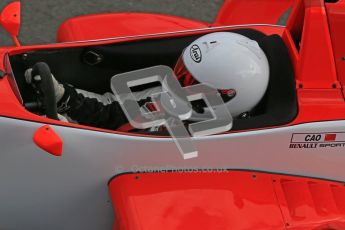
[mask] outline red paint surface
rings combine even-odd
[[[305,1],[305,10],[304,23],[301,43],[300,46],[300,51],[299,62],[297,68],[297,81],[303,88],[322,89],[341,88],[337,78],[332,46],[327,17],[324,5],[322,0],[312,0],[310,1]]]
[[[345,30],[344,32],[345,26],[345,0],[340,0],[336,3],[326,3],[327,14],[328,18],[331,35],[332,43],[334,51],[334,57],[336,65],[338,77],[343,89],[343,94],[345,95],[345,52]]]
[[[345,211],[344,206],[345,188],[342,183],[338,183],[312,179],[261,173],[234,171],[225,171],[221,172],[165,173],[128,174],[116,177],[110,182],[109,187],[116,215],[114,229],[121,230],[152,230],[159,229],[174,230],[187,229],[194,230],[234,229],[239,230],[246,229],[315,229],[326,230],[328,226],[344,226],[345,220]]]
[[[140,13],[114,13],[112,14],[99,14],[76,17],[66,20],[60,27],[58,31],[57,38],[57,42],[63,42],[87,40],[129,36],[167,32],[178,31],[192,29],[206,28],[209,26],[205,23],[179,17],[156,14]]]
[[[63,142],[61,138],[59,136],[53,129],[53,128],[48,125],[45,125],[41,127],[34,133],[33,140],[36,145],[43,150],[55,156],[61,156],[62,154],[63,146]]]

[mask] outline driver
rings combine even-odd
[[[263,97],[268,87],[269,75],[269,66],[267,58],[263,51],[259,46],[257,42],[236,33],[226,32],[218,32],[203,36],[196,40],[185,49],[175,65],[174,72],[183,87],[195,84],[203,83],[218,90],[222,97],[226,106],[229,110],[233,117],[248,115]],[[58,112],[66,117],[67,121],[85,125],[114,130],[121,130],[128,122],[126,117],[115,97],[112,93],[107,93],[102,95],[78,89],[68,84],[61,84],[53,77],[56,100],[58,104]],[[140,92],[134,93],[140,106],[147,106],[151,95],[161,91],[158,86],[155,88],[150,88]],[[32,76],[32,69],[28,69],[25,73],[26,82],[30,84],[39,78],[36,76]],[[198,113],[206,111],[198,109]],[[145,108],[151,110],[153,108]]]

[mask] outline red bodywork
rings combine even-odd
[[[237,171],[217,171],[209,172],[192,172],[186,173],[176,172],[137,174],[129,174],[118,176],[111,181],[109,185],[117,220],[113,230],[123,229],[130,230],[148,230],[161,229],[172,230],[181,229],[226,230],[234,229],[238,230],[251,229],[276,229],[307,230],[345,229],[345,188],[342,183],[328,182],[313,179],[284,176],[261,173]]]
[[[345,186],[339,183],[297,177],[248,172],[199,173],[163,173],[131,174],[119,176],[110,181],[109,187],[116,213],[115,229],[217,229],[292,229],[296,230],[309,229],[321,230],[332,229],[345,229]],[[268,35],[277,34],[282,37],[289,50],[295,72],[299,111],[298,116],[287,126],[311,122],[345,119],[344,87],[345,83],[345,0],[341,0],[336,3],[325,3],[321,0],[303,0],[260,1],[226,0],[215,22],[210,24],[177,17],[153,14],[133,13],[95,15],[70,19],[63,23],[59,30],[57,38],[58,42],[72,42],[50,45],[0,48],[0,58],[4,60],[5,54],[15,54],[38,50],[116,43],[145,39],[157,39],[165,37],[174,37],[205,33],[201,28],[251,23],[260,24],[274,24],[288,9],[292,10],[286,27],[275,27],[267,25],[236,26],[233,28],[253,28]],[[48,119],[31,113],[24,109],[14,92],[10,78],[6,77],[0,81],[0,98],[1,116],[90,130],[114,133],[120,132],[100,129]],[[109,38],[110,37],[123,37],[116,39],[90,42],[72,43],[76,41]],[[11,72],[6,64],[0,63],[0,69],[5,69],[7,73]],[[212,28],[208,32],[222,31],[224,28]],[[184,33],[166,33],[182,30],[192,30]],[[301,38],[297,45],[294,38]],[[165,33],[158,35],[146,35],[154,33]],[[126,37],[135,35],[143,35],[139,37]]]
[[[330,32],[333,46],[335,62],[336,64],[338,77],[343,87],[343,93],[345,93],[344,89],[345,83],[345,47],[344,43],[345,39],[344,27],[345,19],[344,14],[345,16],[345,1],[340,1],[336,4],[326,4],[326,8],[329,22]]]
[[[204,28],[208,26],[206,23],[178,17],[174,16],[161,15],[144,13],[116,13],[112,14],[100,14],[76,17],[65,21],[58,30],[57,39],[58,42],[78,41],[99,39],[113,37],[119,37],[158,33],[165,32]],[[113,28],[115,29],[108,29]]]

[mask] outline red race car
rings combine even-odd
[[[0,146],[0,229],[63,229],[170,230],[201,229],[205,230],[246,229],[312,229],[316,230],[345,229],[345,43],[345,0],[225,0],[214,24],[206,23],[173,16],[141,13],[122,13],[90,15],[68,19],[59,28],[56,44],[22,46],[17,38],[20,25],[20,2],[14,2],[3,9],[0,19],[2,27],[12,35],[14,46],[0,48]],[[52,72],[59,82],[70,84],[80,89],[102,94],[110,91],[110,79],[115,75],[162,64],[172,69],[184,49],[196,39],[215,32],[230,32],[242,35],[258,42],[265,52],[268,59],[270,72],[267,92],[251,116],[234,118],[232,130],[215,135],[192,138],[199,156],[185,161],[179,154],[172,137],[155,132],[141,131],[123,128],[115,130],[57,120],[56,105],[51,95],[51,82],[47,80],[45,91],[34,90],[25,80],[25,71],[38,63],[45,63],[39,73],[50,77]]]

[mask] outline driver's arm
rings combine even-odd
[[[119,104],[108,95],[108,97],[76,89],[72,86],[65,84],[60,84],[52,74],[52,80],[54,88],[54,92],[58,108],[58,113],[67,116],[68,120],[84,125],[92,126],[102,128],[115,130],[128,122],[128,121]],[[25,71],[25,79],[27,83],[33,85],[41,79],[40,75],[32,76],[33,69],[31,67]]]
[[[128,121],[120,106],[118,102],[112,101],[109,103],[105,103],[98,99],[103,95],[98,95],[98,97],[91,97],[96,94],[89,93],[88,95],[79,91],[79,92],[72,86],[63,83],[64,93],[62,97],[58,102],[58,112],[62,114],[66,114],[68,118],[74,120],[79,124],[97,127],[100,128],[115,130],[128,122]]]

